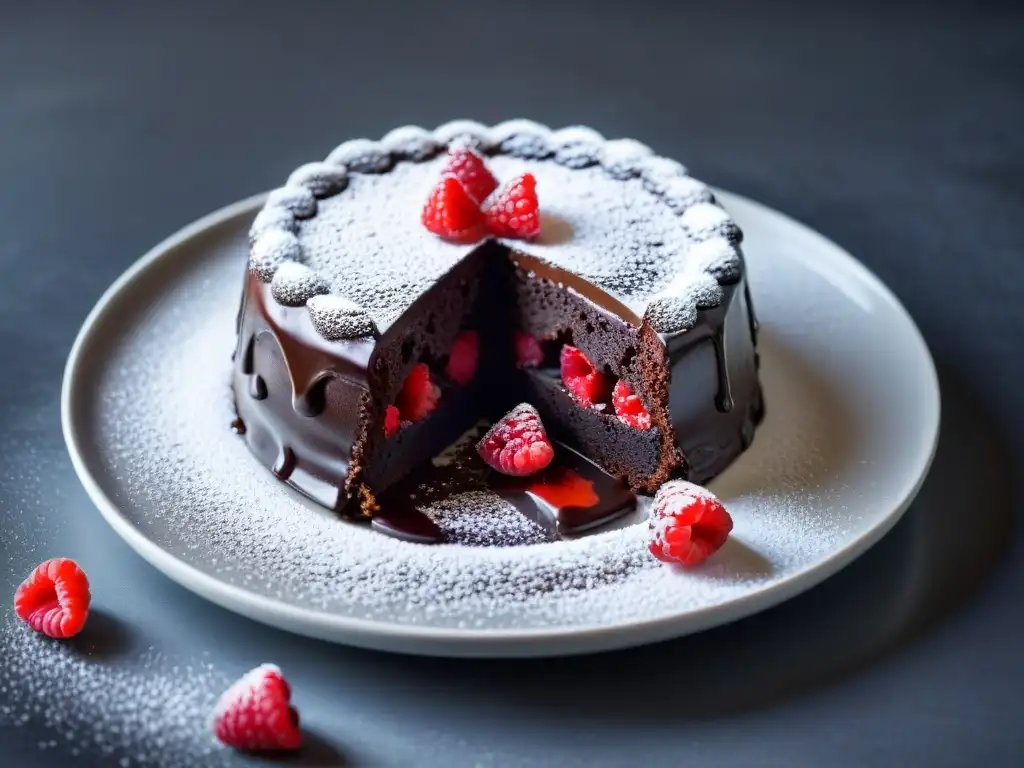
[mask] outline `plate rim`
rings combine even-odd
[[[927,476],[937,449],[941,420],[941,396],[936,367],[928,345],[912,317],[893,292],[873,272],[837,243],[787,214],[739,194],[717,189],[713,191],[794,227],[826,247],[903,319],[925,368],[931,419],[927,450],[919,457],[912,481],[905,482],[897,505],[879,521],[814,565],[722,603],[667,616],[607,626],[573,626],[508,629],[455,628],[400,624],[299,607],[219,580],[161,548],[129,521],[92,475],[83,456],[86,451],[74,415],[74,396],[85,349],[115,300],[141,274],[172,253],[174,249],[208,229],[257,208],[264,202],[268,193],[260,193],[222,207],[186,225],[149,249],[106,289],[83,321],[70,351],[63,372],[60,402],[62,433],[76,476],[104,519],[134,552],[172,581],[229,611],[296,634],[366,648],[419,655],[473,657],[526,657],[570,655],[623,648],[690,634],[735,621],[775,606],[815,586],[839,572],[874,545],[899,521],[918,493]],[[411,641],[421,641],[424,645],[409,647]]]

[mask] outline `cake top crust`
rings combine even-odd
[[[607,140],[591,129],[577,125],[555,131],[531,121],[515,120],[490,127],[460,119],[430,131],[411,125],[393,130],[379,141],[356,139],[341,144],[324,161],[300,166],[282,188],[272,191],[250,230],[250,268],[262,281],[271,282],[275,299],[292,306],[307,304],[312,314],[322,316],[325,295],[344,300],[346,317],[359,317],[359,322],[313,323],[337,340],[384,333],[414,301],[478,244],[451,244],[424,228],[420,215],[427,197],[441,176],[448,147],[466,143],[487,156],[488,167],[502,185],[527,171],[536,177],[541,216],[540,235],[530,240],[498,240],[508,247],[575,274],[619,301],[662,334],[682,333],[696,325],[698,310],[715,307],[723,298],[722,287],[741,278],[740,230],[704,184],[691,177],[679,162],[654,155],[649,148],[631,139]]]

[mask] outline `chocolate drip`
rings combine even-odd
[[[293,392],[292,406],[296,413],[307,418],[317,417],[324,410],[326,387],[331,377],[330,372],[323,372],[320,376],[312,381],[304,392],[299,393]]]
[[[232,353],[231,360],[236,361],[244,354],[246,362],[242,366],[244,373],[252,373],[251,351],[252,337],[242,332],[248,313],[251,274],[246,263],[242,291],[242,295],[236,319],[236,346]],[[247,345],[247,351],[243,353],[242,348],[243,343]]]
[[[749,283],[744,283],[744,296],[748,318],[751,338],[756,347],[760,326],[753,305]]]
[[[255,374],[249,377],[249,386],[248,391],[250,396],[255,400],[265,400],[268,394],[266,384],[263,378],[257,374]]]
[[[716,307],[700,311],[704,319],[697,327],[687,331],[663,336],[672,366],[674,379],[683,359],[704,343],[710,342],[714,352],[717,382],[714,403],[716,410],[722,413],[730,413],[734,407],[733,388],[729,369],[730,365],[727,349],[727,337],[726,324],[734,305],[741,305],[736,285],[725,287],[723,302]]]
[[[734,405],[730,376],[725,335],[726,331],[724,323],[711,333],[711,341],[714,348],[717,367],[718,389],[715,400],[715,406],[720,412],[727,413],[733,409]]]
[[[345,502],[345,494],[336,491],[344,486],[358,425],[360,400],[367,387],[366,374],[374,346],[372,339],[353,342],[324,340],[313,328],[305,307],[283,307],[271,298],[268,287],[251,275],[247,282],[244,308],[235,359],[235,390],[238,421],[246,425],[243,434],[252,452],[270,467],[273,473],[318,503],[336,506]],[[325,414],[327,400],[332,396],[352,404]]]
[[[688,478],[701,484],[720,473],[752,441],[754,428],[763,413],[762,399],[756,373],[755,321],[751,317],[752,310],[745,279],[732,285],[723,287],[724,299],[719,306],[701,311],[699,326],[689,331],[664,337],[672,372],[669,400],[672,423],[689,468]]]
[[[254,350],[256,338],[253,334],[239,336],[240,346],[244,339],[244,346],[241,357],[240,372],[245,375],[252,375],[254,372]]]
[[[289,447],[283,446],[272,468],[272,472],[280,479],[285,480],[289,479],[296,467],[296,459],[294,451]]]
[[[745,283],[744,290],[744,298],[749,324],[750,336],[754,349],[754,361],[755,371],[760,370],[760,354],[757,348],[760,326],[753,304],[750,289],[749,283]],[[753,432],[753,423],[750,428]]]
[[[261,310],[281,349],[292,386],[292,401],[295,412],[304,416],[313,416],[320,412],[326,379],[340,377],[365,383],[367,370],[375,346],[373,340],[345,341],[329,341],[320,336],[313,327],[305,307],[283,307],[270,296],[268,287],[257,282]]]

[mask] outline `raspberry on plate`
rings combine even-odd
[[[442,170],[442,174],[449,174],[457,178],[469,196],[481,204],[498,186],[498,181],[489,170],[483,157],[468,145],[450,147],[448,160]]]
[[[532,174],[526,173],[513,179],[502,190],[491,197],[484,206],[484,214],[488,231],[497,237],[525,239],[533,237],[540,232],[539,204],[536,192],[536,180]]]
[[[486,233],[484,217],[477,202],[469,195],[461,184],[453,175],[444,176],[432,192],[425,205],[421,217],[422,223],[429,231],[447,240],[458,243],[472,243],[481,239]]]
[[[521,403],[499,420],[477,444],[477,451],[486,463],[495,470],[504,474],[518,477],[531,475],[547,467],[554,457],[554,450],[536,409],[527,403]]]
[[[477,331],[470,330],[460,333],[453,343],[446,369],[447,377],[457,384],[465,384],[472,380],[477,370],[479,351],[479,335]]]
[[[725,543],[733,527],[733,522],[728,512],[718,499],[707,489],[685,481],[678,480],[665,483],[656,493],[649,522],[650,536],[649,550],[661,562],[690,566],[701,564]]]
[[[399,409],[394,405],[388,405],[386,408],[384,422],[384,432],[386,437],[391,437],[399,431],[401,427]]]
[[[623,379],[619,379],[613,389],[612,400],[614,410],[619,420],[628,426],[641,430],[649,430],[652,424],[650,415],[643,405],[638,396],[633,393],[630,387]]]
[[[424,363],[416,363],[408,375],[396,399],[396,404],[402,421],[416,422],[425,418],[435,409],[440,398],[441,393],[439,388],[433,381],[428,366]]]
[[[569,345],[563,345],[560,355],[560,366],[562,380],[566,387],[582,405],[589,406],[602,401],[608,395],[609,383],[607,377],[596,370],[593,365],[580,349]]]
[[[540,342],[534,335],[521,331],[516,331],[514,337],[514,343],[516,359],[516,364],[518,368],[535,368],[540,366],[543,362],[544,356]]]
[[[298,749],[302,744],[302,734],[299,724],[299,713],[290,703],[291,691],[279,668],[271,664],[264,664],[249,672],[234,684],[222,695],[211,716],[211,729],[218,740],[227,745],[243,751],[274,751]]]
[[[81,631],[87,619],[91,597],[88,580],[85,574],[73,560],[62,558],[48,560],[37,566],[27,579],[16,590],[14,603],[16,614],[34,630],[53,638],[62,639],[72,637]]]

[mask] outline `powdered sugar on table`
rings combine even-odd
[[[38,744],[40,751],[55,750],[61,761],[102,757],[103,764],[125,768],[138,765],[177,768],[238,765],[237,757],[217,744],[206,726],[207,716],[228,680],[209,663],[174,659],[152,648],[111,663],[69,644],[56,642],[35,633],[11,616],[0,621],[0,727],[33,726],[35,731],[46,735]]]

